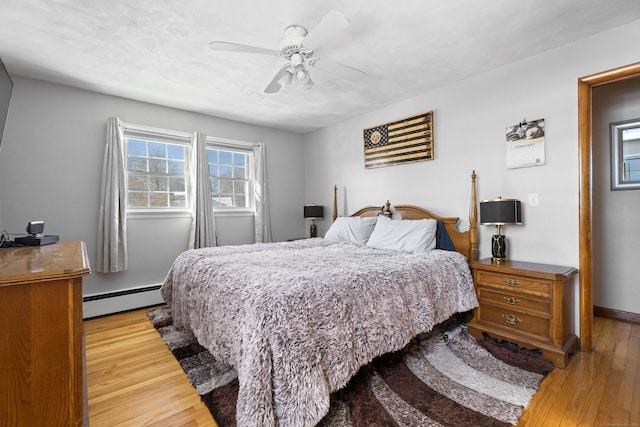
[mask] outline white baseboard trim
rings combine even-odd
[[[121,290],[99,294],[83,295],[83,318],[85,319],[151,306],[163,303],[161,296],[159,291],[161,284],[155,284]]]

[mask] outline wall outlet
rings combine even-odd
[[[538,193],[529,193],[528,196],[528,203],[530,207],[538,207],[539,205]]]

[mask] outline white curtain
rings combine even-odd
[[[127,243],[127,227],[126,216],[127,198],[126,165],[124,141],[122,124],[118,118],[109,116],[107,124],[106,142],[102,176],[101,201],[99,212],[99,223],[97,251],[97,272],[110,273],[127,270],[128,266]]]
[[[206,135],[203,133],[194,133],[192,136],[192,159],[191,164],[195,173],[191,173],[191,191],[193,204],[192,221],[189,244],[189,249],[217,246],[217,239],[213,209],[206,146]]]
[[[266,162],[266,155],[265,144],[261,142],[253,146],[254,164],[254,173],[255,181],[254,192],[256,208],[255,217],[255,239],[256,243],[266,243],[271,242],[271,234],[269,208],[267,185]]]

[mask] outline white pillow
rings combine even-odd
[[[437,221],[432,219],[414,220],[393,220],[380,216],[368,241],[367,246],[379,249],[393,250],[414,253],[423,253],[435,248],[436,244],[436,237]]]
[[[326,233],[324,237],[327,240],[350,243],[355,243],[363,245],[366,244],[375,226],[377,218],[375,217],[338,217],[333,223]]]

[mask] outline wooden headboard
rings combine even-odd
[[[442,221],[457,251],[465,255],[470,262],[478,259],[477,211],[476,182],[476,175],[474,170],[471,176],[472,189],[469,215],[469,229],[465,231],[460,231],[456,228],[459,221],[459,217],[445,217],[437,215],[423,208],[412,205],[394,205],[393,210],[401,215],[403,219],[411,220],[422,219],[434,219]],[[359,210],[350,216],[355,216],[372,217],[381,214],[391,216],[391,205],[388,200],[384,206],[370,206]],[[337,189],[334,185],[334,203],[333,216],[334,222],[337,217]]]

